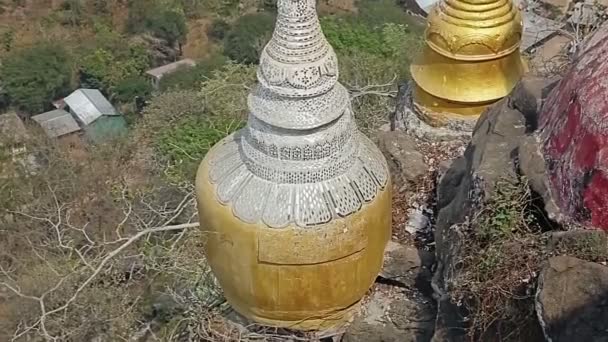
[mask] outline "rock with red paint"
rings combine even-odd
[[[539,132],[553,196],[563,213],[578,223],[608,230],[608,26],[605,25],[589,42],[569,71],[548,96],[539,117]]]

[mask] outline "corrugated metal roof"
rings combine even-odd
[[[89,125],[103,115],[107,115],[111,116],[116,115],[120,115],[108,100],[103,96],[99,90],[95,89],[78,89],[64,99],[64,101],[70,109],[84,125]]]
[[[58,109],[38,115],[32,117],[32,119],[40,125],[49,137],[54,138],[81,130],[78,124],[71,114],[63,110]]]
[[[182,59],[182,60],[158,67],[147,71],[146,74],[150,75],[156,78],[160,78],[166,74],[170,73],[175,71],[181,67],[192,67],[196,65],[195,61],[191,59]]]

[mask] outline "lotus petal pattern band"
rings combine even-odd
[[[224,140],[213,149],[210,161],[210,180],[215,186],[216,196],[222,204],[231,206],[235,216],[247,223],[263,222],[272,228],[282,228],[294,224],[301,227],[308,227],[326,223],[335,218],[344,217],[359,211],[365,204],[372,201],[387,185],[389,177],[386,161],[375,145],[357,129],[353,116],[348,92],[338,81],[338,68],[336,55],[322,33],[316,12],[315,0],[279,0],[277,23],[273,36],[261,54],[257,76],[259,83],[248,97],[249,118],[247,126]]]
[[[429,15],[426,33],[426,41],[429,46],[438,53],[448,58],[470,61],[481,61],[499,58],[510,54],[519,48],[522,36],[523,26],[521,14],[511,0],[441,0],[433,9]]]

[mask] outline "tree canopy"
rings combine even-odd
[[[70,83],[72,72],[68,54],[60,45],[43,44],[14,52],[4,59],[0,71],[2,86],[13,106],[30,114],[37,114],[51,107],[52,100],[64,95],[70,90]]]
[[[264,46],[271,36],[274,26],[274,15],[264,12],[245,15],[241,17],[235,22],[233,27],[228,33],[225,38],[224,45],[224,51],[227,57],[237,62],[248,64],[253,64],[258,63],[260,54]]]

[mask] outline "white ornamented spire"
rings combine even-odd
[[[210,180],[215,186],[217,198],[222,204],[231,206],[236,217],[248,223],[263,222],[272,228],[282,228],[294,224],[301,227],[308,227],[329,222],[333,219],[347,216],[358,211],[367,203],[371,202],[388,183],[388,170],[384,158],[372,142],[357,130],[353,117],[348,92],[338,81],[338,68],[336,55],[322,33],[315,7],[315,0],[279,0],[277,21],[273,37],[262,52],[258,74],[259,84],[248,97],[249,114],[248,126],[226,139],[216,148],[210,159]]]

